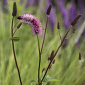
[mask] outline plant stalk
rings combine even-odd
[[[37,36],[38,45],[39,57],[39,62],[38,73],[38,85],[40,82],[40,67],[41,59],[40,48],[39,37]]]
[[[72,27],[71,25],[64,37],[62,41],[56,51],[53,57],[48,66],[42,79],[39,85],[41,85],[43,80],[44,80],[45,77],[51,64],[53,59],[54,59],[58,52],[63,43],[66,38],[67,35]]]
[[[17,62],[15,52],[13,39],[13,24],[14,16],[12,19],[12,27],[11,25],[12,33],[11,31],[12,37],[12,45],[14,57],[15,62],[17,69],[20,82],[21,85],[22,85],[22,83],[20,73]]]
[[[60,28],[59,30],[59,34],[61,42],[62,42],[62,39],[60,33]]]
[[[46,26],[45,29],[44,36],[42,44],[41,51],[40,53],[42,54],[43,47],[45,39],[45,38],[47,27],[48,20],[49,16],[47,16]]]
[[[40,84],[40,68],[41,60],[41,56],[42,52],[45,39],[46,32],[47,28],[48,18],[50,16],[47,16],[46,26],[45,29],[44,36],[42,44],[41,51],[40,48],[39,37],[37,36],[38,45],[39,55],[39,61],[38,74],[38,84]]]

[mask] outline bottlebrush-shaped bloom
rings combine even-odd
[[[43,33],[42,32],[42,26],[41,28],[42,25],[37,17],[33,16],[34,15],[24,13],[22,16],[17,17],[17,19],[21,20],[22,23],[29,24],[32,28],[33,33],[36,35]]]

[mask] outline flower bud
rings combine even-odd
[[[22,16],[18,16],[17,19],[21,20],[22,18]]]
[[[74,26],[78,20],[82,15],[80,13],[79,15],[75,17],[73,21],[71,23],[72,26]]]
[[[51,10],[52,6],[52,4],[50,4],[47,10],[46,14],[49,15],[50,15]]]
[[[22,23],[20,23],[17,27],[18,30],[20,27],[21,27]]]
[[[52,63],[54,64],[55,62],[55,58]]]
[[[79,60],[81,60],[81,53],[79,51]]]
[[[54,50],[52,50],[50,57],[52,58],[54,55]]]
[[[50,57],[48,57],[48,62],[50,59]]]
[[[53,60],[54,52],[54,51],[53,49],[49,58],[48,56],[48,62],[49,60],[52,61]]]
[[[17,13],[17,9],[16,2],[14,2],[13,5],[13,9],[12,16],[14,16],[15,17]]]
[[[42,70],[42,74],[44,70],[45,72],[45,66]]]
[[[57,29],[60,29],[60,23],[58,21],[57,25]]]

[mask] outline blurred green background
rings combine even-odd
[[[9,40],[10,36],[11,38],[11,28],[12,16],[13,2],[16,1],[17,5],[17,15],[14,21],[15,24],[17,20],[17,16],[19,16],[23,14],[24,13],[32,14],[39,18],[40,22],[41,21],[43,29],[45,28],[46,20],[46,0],[41,0],[40,2],[37,0],[35,0],[36,5],[26,6],[27,1],[26,0],[22,1],[18,0],[1,0],[0,3],[0,85],[20,85],[19,79],[16,67],[12,50],[12,46],[10,41]],[[48,72],[48,74],[52,79],[56,79],[59,81],[51,81],[47,82],[47,85],[85,85],[85,65],[84,67],[81,61],[80,62],[78,56],[80,51],[82,55],[82,60],[84,63],[85,53],[85,35],[81,37],[82,32],[84,31],[85,27],[85,21],[84,19],[79,27],[79,29],[77,29],[75,34],[71,37],[67,39],[59,51],[55,58],[55,64],[53,64],[51,68]],[[15,42],[15,46],[16,56],[20,72],[23,85],[36,85],[36,84],[30,81],[35,80],[37,79],[38,67],[38,52],[37,37],[34,35],[33,34],[29,25],[23,24],[20,29],[18,29],[15,35],[15,36],[20,38],[19,42]],[[48,23],[48,25],[45,42],[43,50],[42,58],[41,63],[41,75],[43,67],[47,67],[49,63],[47,59],[48,59],[52,50],[56,51],[60,43],[59,32],[57,28],[57,23],[59,20],[61,28],[60,31],[62,38],[63,38],[67,30],[63,25],[63,20],[62,16],[60,12],[54,4],[53,7],[56,11],[55,12],[55,16],[56,22],[54,25],[54,30],[50,29],[50,23]],[[42,44],[43,34],[39,36],[40,40],[40,44]],[[78,44],[74,43],[79,39],[81,38],[81,42]],[[69,36],[72,32],[72,29],[71,32],[70,31]],[[51,0],[51,2],[55,3],[54,2],[54,0],[53,1]],[[67,0],[69,4],[70,1]],[[39,3],[36,2],[38,1]],[[76,26],[78,27],[77,24]],[[44,29],[43,32],[44,34]],[[29,2],[31,2],[30,0]],[[46,85],[45,83],[44,85]],[[7,3],[4,3],[5,2]]]

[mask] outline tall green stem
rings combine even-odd
[[[38,45],[39,55],[39,61],[38,74],[38,84],[40,84],[40,68],[41,60],[41,56],[42,52],[45,39],[46,32],[47,28],[48,18],[50,16],[47,16],[46,26],[45,29],[44,36],[42,44],[41,51],[40,48],[39,37],[37,36]]]
[[[13,51],[15,62],[17,69],[20,82],[21,85],[22,85],[22,83],[20,73],[17,62],[15,52],[13,39],[13,22],[14,18],[13,16],[12,22],[11,31],[12,41],[12,45]]]
[[[39,62],[38,73],[38,85],[40,82],[40,67],[41,59],[40,48],[39,37],[37,36],[38,45],[39,57]]]
[[[47,18],[45,30],[43,40],[41,50],[40,54],[41,53],[42,54],[43,47],[45,39],[46,32],[47,28],[48,20],[49,16],[47,16]]]
[[[38,85],[40,82],[40,68],[41,60],[41,56],[42,52],[45,39],[45,38],[47,27],[48,20],[49,16],[47,16],[46,26],[45,29],[44,36],[42,44],[41,51],[40,48],[39,37],[37,36],[38,45],[39,55],[39,61],[38,74]]]

